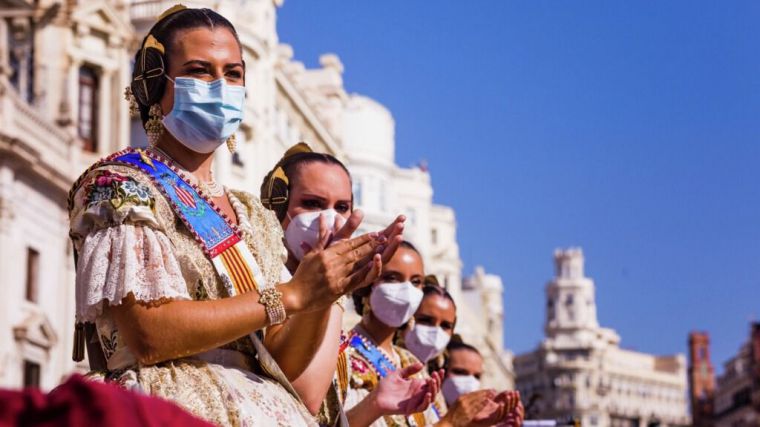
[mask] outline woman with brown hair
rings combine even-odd
[[[69,198],[70,228],[76,259],[76,315],[75,360],[83,360],[85,343],[95,376],[174,401],[199,416],[220,425],[313,425],[317,424],[303,403],[324,398],[323,377],[312,377],[313,386],[295,389],[291,384],[309,365],[315,352],[282,353],[282,342],[317,348],[320,334],[276,326],[328,308],[344,294],[375,279],[382,267],[381,254],[393,252],[387,235],[374,233],[342,241],[303,260],[291,276],[283,264],[282,232],[276,218],[248,193],[229,189],[215,181],[211,172],[214,150],[225,144],[234,149],[234,133],[241,122],[245,95],[245,66],[237,33],[228,20],[213,11],[175,6],[161,16],[143,41],[135,57],[133,76],[128,92],[134,110],[140,114],[151,146],[146,149],[126,149],[92,165],[74,185]],[[320,367],[327,372],[335,369],[335,364]]]
[[[328,154],[314,152],[304,143],[300,143],[287,151],[283,157],[265,177],[261,186],[261,199],[265,206],[273,210],[280,221],[285,234],[285,243],[288,250],[288,269],[296,271],[301,262],[334,243],[350,237],[362,221],[362,212],[354,209],[350,173],[340,161]],[[342,406],[345,402],[350,373],[345,352],[341,351],[348,344],[341,332],[343,301],[339,301],[330,308],[313,312],[296,326],[294,317],[282,326],[307,330],[326,323],[321,343],[310,366],[303,373],[315,371],[315,375],[332,378],[333,372],[320,368],[329,363],[338,367],[333,386],[328,389],[327,399],[323,402],[316,401],[306,402],[311,410],[323,403],[319,416],[322,424],[333,424],[343,415]],[[368,400],[378,415],[410,414],[419,410],[420,405],[425,405],[425,395],[438,390],[439,384],[427,379],[409,378],[421,369],[420,365],[406,370],[398,370],[384,379]],[[395,247],[400,243],[404,217],[400,215],[385,231],[391,238],[388,245]],[[293,382],[295,388],[311,386],[299,378]],[[350,417],[344,420],[352,426],[362,425]],[[305,350],[298,347],[288,347],[286,351],[293,352]]]

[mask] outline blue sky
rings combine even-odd
[[[714,364],[719,365],[735,352],[748,335],[748,319],[760,314],[760,24],[760,2],[652,1],[630,2],[590,1],[487,1],[467,2],[287,0],[278,15],[280,41],[293,45],[296,58],[316,67],[320,53],[336,52],[344,62],[346,90],[371,96],[391,109],[396,121],[397,162],[405,167],[425,158],[429,163],[437,202],[453,206],[457,213],[460,248],[467,274],[478,264],[503,277],[505,285],[505,339],[508,347],[518,353],[532,349],[543,337],[544,285],[552,276],[552,253],[555,247],[583,246],[587,274],[596,280],[599,322],[620,332],[625,347],[656,353],[686,352],[687,333],[694,328],[711,332]]]

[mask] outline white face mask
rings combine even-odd
[[[296,259],[300,261],[304,257],[305,253],[301,243],[305,243],[314,248],[318,242],[319,236],[320,216],[324,215],[329,229],[334,233],[345,222],[345,218],[340,215],[333,208],[321,211],[312,211],[299,214],[294,217],[290,218],[289,213],[290,222],[285,231],[285,238],[288,249],[292,252]],[[335,225],[339,226],[334,229]]]
[[[435,356],[443,352],[450,340],[450,336],[440,326],[432,326],[419,324],[415,324],[413,328],[408,331],[405,336],[405,342],[406,348],[414,354],[418,359],[424,363],[431,359]]]
[[[374,286],[370,295],[370,304],[371,310],[375,317],[387,326],[394,327],[399,327],[408,321],[419,307],[423,297],[423,292],[408,281],[402,283],[387,283],[379,284]]]
[[[480,389],[480,381],[472,375],[451,375],[443,381],[441,390],[448,405],[452,405],[460,395],[476,391]]]

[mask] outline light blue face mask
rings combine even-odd
[[[193,151],[206,154],[214,151],[230,137],[238,128],[242,120],[245,95],[245,87],[228,85],[224,79],[207,82],[193,78],[179,77],[173,80],[167,76],[174,84],[174,104],[172,109],[163,119],[164,126],[178,141]]]

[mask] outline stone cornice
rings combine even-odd
[[[276,68],[275,73],[275,78],[278,85],[301,113],[307,121],[309,125],[316,133],[330,150],[331,154],[339,158],[343,158],[344,154],[338,143],[330,132],[328,131],[301,94],[282,70]]]

